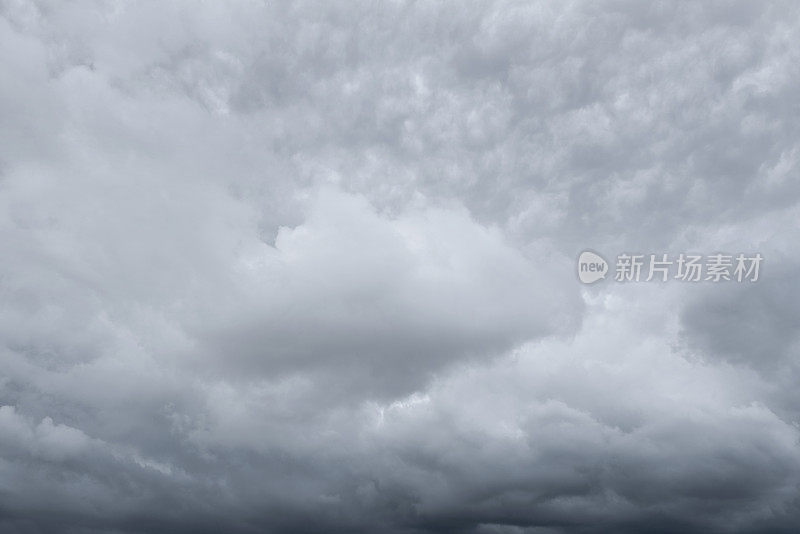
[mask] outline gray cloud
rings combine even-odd
[[[797,269],[797,176],[798,8],[789,2],[667,3],[427,3],[120,3],[5,0],[0,7],[0,244],[0,532],[138,533],[163,532],[791,532],[798,522]],[[760,282],[749,284],[601,284],[582,289],[573,273],[575,254],[587,246],[602,252],[757,252],[766,257]]]

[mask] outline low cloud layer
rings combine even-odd
[[[798,120],[800,12],[792,2],[646,3],[627,1],[554,3],[302,2],[127,3],[2,0],[0,12],[0,244],[0,531],[12,533],[353,532],[520,534],[615,532],[792,532],[800,519],[798,240]],[[600,283],[582,287],[574,273],[576,256],[588,247],[613,260],[616,253],[759,252],[766,258],[757,283]]]

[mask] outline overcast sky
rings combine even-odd
[[[800,517],[800,7],[797,2],[490,2],[364,1],[342,2],[76,2],[1,0],[0,35],[0,532],[94,534],[343,532],[517,534],[796,532]],[[584,248],[600,252],[612,265],[619,253],[761,253],[759,281],[721,283],[578,281],[575,259]]]

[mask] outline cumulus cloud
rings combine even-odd
[[[558,291],[555,287],[569,287],[573,278],[553,265],[552,250],[542,249],[536,257],[527,257],[509,244],[498,229],[479,226],[463,209],[414,209],[394,217],[381,216],[362,198],[325,189],[313,199],[305,223],[292,228],[280,227],[273,248],[257,241],[236,264],[236,287],[231,295],[221,298],[188,328],[206,350],[203,367],[214,371],[259,372],[272,376],[302,372],[319,373],[317,380],[348,395],[398,395],[422,387],[429,375],[455,359],[495,356],[527,339],[554,333],[568,334],[575,327],[581,306],[576,289]],[[185,357],[192,363],[198,358],[194,346]]]
[[[551,3],[307,2],[124,3],[3,0],[0,11],[0,243],[0,530],[7,532],[695,532],[791,532],[800,517],[798,445],[797,172],[798,8],[789,2],[661,3],[624,1]],[[574,259],[583,248],[613,253],[760,252],[766,258],[757,284],[579,284]]]

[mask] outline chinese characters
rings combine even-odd
[[[658,281],[666,282],[671,279],[687,282],[709,281],[714,282],[728,281],[743,282],[755,282],[759,279],[760,267],[763,258],[760,253],[748,256],[740,252],[737,256],[720,253],[705,256],[681,253],[675,258],[670,258],[668,254],[651,254],[647,255],[621,254],[617,256],[615,280],[619,282]]]

